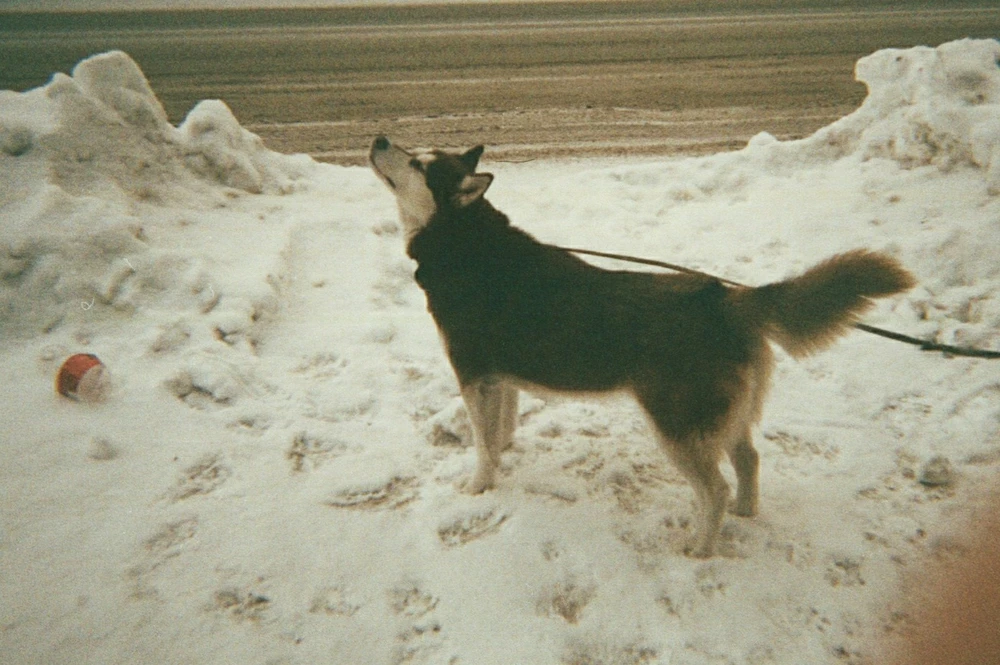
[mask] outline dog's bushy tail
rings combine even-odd
[[[913,287],[916,281],[894,258],[885,254],[863,250],[856,250],[834,256],[794,278],[760,287],[747,289],[734,294],[739,310],[763,328],[766,336],[781,346],[793,357],[802,357],[822,350],[851,328],[858,316],[874,304],[873,299],[893,295]]]

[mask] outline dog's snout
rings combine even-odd
[[[375,150],[383,151],[388,149],[391,144],[388,138],[383,135],[380,135],[373,140],[372,148]]]

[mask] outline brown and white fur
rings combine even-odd
[[[396,197],[409,255],[418,263],[415,278],[425,292],[429,310],[438,326],[473,424],[478,469],[465,488],[476,494],[492,487],[502,451],[509,447],[516,424],[519,387],[586,393],[625,391],[632,394],[648,414],[663,449],[693,485],[702,516],[692,554],[708,558],[715,550],[730,491],[718,467],[722,456],[729,456],[738,480],[734,513],[755,516],[758,508],[758,457],[751,440],[751,427],[759,420],[773,362],[770,339],[798,358],[823,349],[850,328],[857,315],[871,306],[871,299],[891,295],[912,287],[913,279],[891,256],[862,250],[836,255],[796,278],[756,288],[730,287],[708,277],[607,270],[589,264],[567,251],[540,242],[514,226],[483,197],[494,176],[476,172],[482,145],[460,155],[439,151],[409,152],[378,136],[370,151],[371,166]]]

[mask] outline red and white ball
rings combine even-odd
[[[56,379],[56,391],[63,396],[85,402],[97,402],[102,400],[106,395],[108,384],[105,366],[96,355],[82,353],[70,356],[61,366]]]

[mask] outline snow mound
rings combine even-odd
[[[959,165],[973,165],[987,172],[992,193],[1000,193],[1000,41],[965,39],[933,47],[881,50],[858,61],[855,70],[856,79],[868,87],[868,95],[858,110],[801,141],[782,144],[779,150],[790,150],[805,156],[833,159],[855,154],[865,159],[885,158],[897,161],[906,168],[928,165],[949,169]],[[751,147],[775,146],[775,141],[764,134],[751,141]]]
[[[124,52],[115,51],[86,58],[75,67],[71,77],[58,72],[47,86],[23,93],[4,91],[0,100],[0,150],[7,156],[48,163],[52,182],[75,193],[90,193],[117,188],[127,195],[147,199],[170,198],[168,187],[182,185],[198,191],[195,180],[202,179],[206,185],[224,185],[252,193],[287,193],[294,189],[295,181],[301,178],[307,162],[267,150],[258,137],[242,128],[224,103],[215,99],[199,102],[179,128],[172,127],[163,108],[137,64]]]
[[[757,216],[777,218],[785,228],[808,228],[811,233],[798,239],[797,253],[806,260],[796,271],[831,253],[865,245],[894,253],[916,273],[920,286],[905,297],[918,318],[910,326],[916,333],[939,342],[974,346],[995,344],[1000,326],[1000,264],[987,258],[1000,241],[1000,226],[994,223],[955,223],[944,202],[959,194],[987,219],[1000,191],[1000,41],[963,39],[938,46],[880,50],[857,61],[856,77],[868,86],[868,96],[856,111],[801,140],[780,141],[766,132],[753,137],[743,150],[701,158],[698,168],[658,168],[656,178],[668,190],[669,207],[699,205],[723,196],[742,205],[758,206]],[[732,276],[733,263],[751,265],[744,257],[767,255],[772,249],[761,246],[735,257],[721,256],[716,273]],[[848,221],[855,213],[876,203],[879,210],[853,229]],[[876,192],[905,185],[911,192],[894,191],[885,202],[875,200]],[[767,281],[757,262],[748,283]],[[631,169],[628,178],[649,177],[654,169]],[[941,175],[968,172],[969,179],[943,181]],[[816,193],[808,185],[822,179],[829,184]],[[749,248],[759,240],[748,230],[746,241]],[[787,270],[769,278],[787,277]]]
[[[843,123],[850,133],[857,135],[860,149],[869,157],[887,156],[906,165],[934,164],[946,169],[957,164],[973,164],[989,171],[994,186],[1000,187],[1000,43],[993,40],[963,40],[942,45],[937,48],[922,47],[905,50],[884,50],[860,60],[856,68],[857,79],[867,84],[870,93],[860,109]],[[831,135],[841,127],[835,126],[829,131]]]
[[[30,334],[53,329],[63,322],[93,315],[92,308],[110,307],[125,314],[156,299],[202,310],[215,295],[203,256],[157,251],[146,234],[151,216],[178,207],[187,212],[230,207],[245,194],[281,196],[305,187],[305,178],[316,165],[308,156],[287,156],[266,149],[259,137],[242,128],[227,106],[219,100],[200,101],[178,128],[171,125],[163,108],[137,64],[127,54],[117,51],[90,57],[76,65],[71,77],[58,72],[46,86],[22,93],[0,91],[0,159],[8,185],[0,189],[0,205],[5,209],[6,229],[0,244],[0,330]]]
[[[881,50],[857,61],[856,78],[868,86],[868,95],[860,109],[805,140],[813,148],[826,144],[863,162],[888,158],[909,171],[929,166],[945,173],[963,167],[982,170],[988,195],[1000,195],[1000,41],[964,39],[932,47]],[[1000,266],[986,257],[1000,241],[1000,228],[996,224],[953,229],[941,236],[926,233],[938,224],[930,223],[925,213],[920,220],[923,232],[931,237],[913,251],[920,263],[934,270],[923,277],[929,297],[913,299],[923,318],[936,319],[943,311],[958,324],[944,323],[935,336],[953,341],[981,344],[994,341],[1000,320]],[[969,191],[970,201],[980,193]]]

